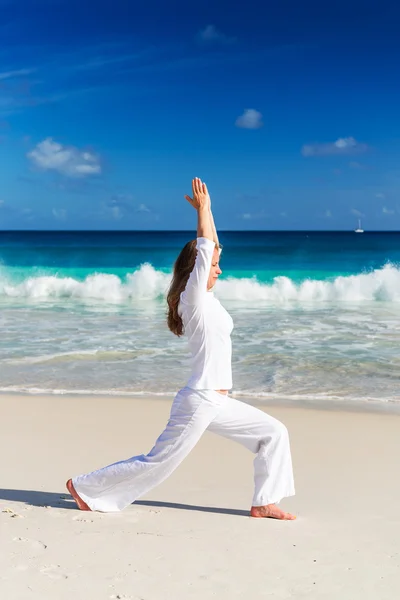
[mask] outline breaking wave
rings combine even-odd
[[[392,264],[387,264],[383,268],[355,275],[341,276],[325,280],[308,279],[297,282],[285,276],[275,277],[272,282],[267,283],[259,281],[256,276],[249,278],[239,278],[229,277],[218,282],[216,288],[216,295],[222,300],[235,300],[249,302],[260,302],[275,305],[287,303],[388,302],[400,303],[400,268]],[[171,275],[155,269],[151,264],[145,263],[136,270],[122,278],[114,274],[94,273],[81,280],[70,276],[56,275],[30,275],[17,283],[6,267],[0,268],[0,298],[31,299],[37,300],[58,299],[94,300],[109,303],[119,303],[134,300],[155,300],[164,298],[171,280]]]

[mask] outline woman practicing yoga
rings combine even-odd
[[[122,510],[166,479],[192,450],[206,429],[242,444],[256,455],[254,462],[255,489],[250,513],[251,517],[268,517],[292,521],[294,516],[275,505],[283,498],[294,495],[293,473],[288,433],[286,427],[279,421],[254,407],[231,398],[227,395],[232,386],[231,357],[231,332],[233,328],[232,318],[215,297],[212,290],[221,271],[219,266],[220,248],[212,214],[210,198],[206,185],[197,178],[192,181],[193,197],[185,196],[186,200],[197,210],[197,239],[186,244],[176,260],[172,281],[168,294],[168,327],[177,337],[186,334],[192,356],[192,372],[186,387],[179,391],[174,399],[166,428],[149,454],[136,456],[113,464],[85,475],[81,475],[67,482],[67,487],[80,509],[106,512]]]

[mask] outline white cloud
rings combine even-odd
[[[354,147],[357,143],[356,141],[353,137],[349,137],[347,138],[339,138],[334,144],[335,147],[341,149],[345,149],[350,147]]]
[[[258,111],[254,109],[246,109],[242,115],[237,118],[235,125],[240,128],[251,129],[260,129],[263,125],[262,118],[262,114]]]
[[[301,153],[306,157],[316,156],[339,155],[354,154],[364,152],[369,149],[366,144],[357,142],[354,137],[347,137],[345,138],[340,138],[332,143],[316,143],[304,145],[301,150]]]
[[[134,218],[134,216],[138,217],[138,213],[151,215],[152,219],[157,217],[145,203],[135,204],[133,195],[129,193],[116,193],[106,202],[101,204],[105,215],[111,215],[113,219],[118,220],[122,218]]]
[[[16,70],[4,72],[0,72],[0,81],[17,77],[25,76],[30,74],[34,72],[36,70],[34,69],[18,69],[20,70]]]
[[[388,207],[383,207],[382,211],[383,213],[383,214],[387,215],[391,215],[395,214],[395,210],[387,208]]]
[[[149,208],[144,204],[139,204],[138,209],[137,207],[137,212],[151,212]]]
[[[235,42],[235,38],[230,37],[218,30],[215,25],[209,24],[197,34],[197,39],[205,43],[212,43],[227,44]]]
[[[351,213],[358,217],[363,217],[364,215],[363,213],[358,210],[354,208],[352,208],[351,211]]]
[[[65,209],[61,209],[53,208],[52,211],[52,213],[55,219],[60,220],[65,220],[67,214],[67,210]]]
[[[94,154],[87,151],[82,151],[73,146],[64,146],[55,141],[51,138],[46,138],[27,154],[28,159],[37,167],[43,170],[53,170],[70,177],[82,177],[101,173],[101,166],[98,157]]]

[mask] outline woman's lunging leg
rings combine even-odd
[[[186,388],[178,393],[173,403],[169,420],[164,431],[157,440],[152,450],[146,455],[139,455],[110,465],[94,472],[74,478],[72,482],[74,488],[79,497],[90,509],[105,512],[118,511],[123,509],[161,483],[172,473],[193,448],[211,421],[216,415],[220,409],[220,405],[208,392],[190,390]]]
[[[287,518],[291,517],[282,517],[281,513],[288,515],[276,507],[276,512],[272,509],[262,510],[262,508],[274,505],[285,497],[291,496],[295,494],[289,438],[287,429],[281,422],[256,408],[231,398],[227,398],[227,402],[209,425],[208,430],[240,443],[256,455],[254,462],[254,479],[255,487],[251,512],[253,516],[276,516],[280,518]],[[275,514],[266,514],[270,512]]]

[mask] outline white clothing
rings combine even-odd
[[[183,320],[184,332],[188,339],[189,348],[192,356],[192,373],[188,382],[187,386],[193,389],[230,390],[232,386],[232,377],[231,360],[232,348],[230,335],[233,328],[232,318],[215,297],[213,291],[207,291],[207,284],[210,271],[215,244],[212,240],[200,236],[197,240],[197,254],[194,267],[189,277],[185,290],[181,294],[177,312]]]
[[[165,480],[178,466],[196,444],[206,429],[242,444],[256,455],[254,462],[254,477],[255,487],[252,506],[261,506],[278,502],[284,497],[294,495],[294,485],[288,433],[286,427],[277,420],[260,410],[213,390],[196,390],[185,387],[175,396],[167,426],[148,455],[135,456],[86,475],[82,475],[73,479],[73,484],[78,494],[92,510],[108,512],[121,510]]]
[[[197,241],[197,254],[195,264],[181,297],[178,309],[182,319],[192,355],[192,373],[188,385],[178,392],[172,405],[170,417],[165,429],[148,455],[135,456],[73,479],[73,484],[78,494],[92,510],[105,512],[121,510],[165,480],[177,467],[196,444],[206,429],[243,444],[256,455],[254,462],[254,473],[255,488],[252,505],[261,506],[278,502],[284,497],[294,495],[293,473],[288,433],[285,426],[262,411],[216,391],[220,389],[229,390],[232,386],[230,335],[233,327],[232,319],[212,293],[206,290],[215,244],[207,238],[199,237]]]

